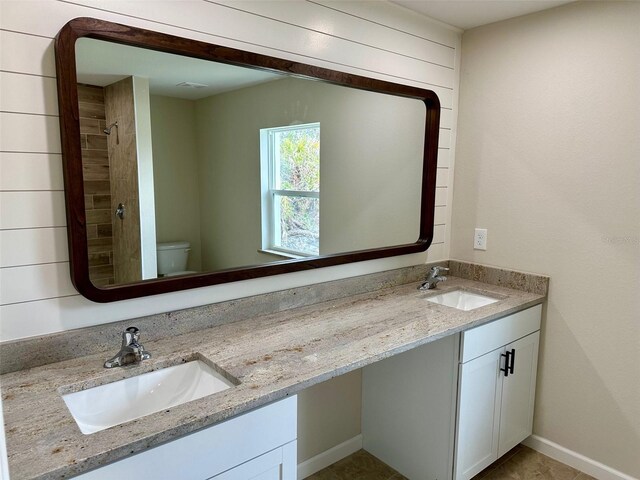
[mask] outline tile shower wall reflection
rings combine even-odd
[[[94,284],[101,286],[114,283],[110,180],[110,173],[106,133],[104,94],[103,88],[89,85],[78,85],[78,89],[82,154],[84,167],[83,172],[87,221],[87,237],[88,243],[90,276]]]

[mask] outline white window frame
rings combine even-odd
[[[312,253],[290,250],[277,245],[281,243],[280,230],[275,227],[280,224],[280,203],[274,200],[277,195],[281,196],[315,198],[320,199],[320,192],[286,190],[276,189],[276,174],[280,160],[279,149],[276,149],[275,140],[276,133],[287,131],[315,128],[320,128],[320,122],[260,129],[260,154],[261,188],[262,252],[271,253],[287,258],[303,258],[317,256]]]

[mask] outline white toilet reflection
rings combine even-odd
[[[186,241],[177,241],[173,242],[157,243],[157,257],[158,277],[169,277],[191,274],[198,272],[186,270],[189,253],[191,249],[190,243]]]

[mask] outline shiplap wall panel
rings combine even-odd
[[[442,225],[446,224],[447,218],[447,210],[446,206],[438,206],[440,207],[435,207],[434,212],[434,225]]]
[[[441,131],[451,131],[452,126],[451,122],[452,120],[451,116],[443,115],[441,115],[440,120],[440,127]],[[445,112],[445,110],[441,108],[441,112]]]
[[[5,152],[53,153],[61,153],[59,121],[57,117],[19,113],[8,113],[0,112],[0,151]]]
[[[336,0],[308,0],[308,1],[352,16],[356,18],[383,25],[390,29],[396,30],[412,36],[449,46],[453,51],[457,46],[462,30],[453,27],[445,28],[440,27],[440,22],[423,17],[401,7],[384,2],[379,2],[373,9],[372,2],[362,1]],[[393,18],[393,22],[389,22],[389,18]]]
[[[427,262],[437,261],[448,257],[448,251],[447,242],[442,242],[444,243],[432,244],[429,248],[429,252],[427,256]],[[446,235],[446,229],[445,232]]]
[[[0,73],[2,81],[0,159],[0,241],[2,245],[0,312],[2,319],[0,339],[8,340],[108,322],[351,276],[448,258],[447,233],[450,211],[447,202],[450,178],[452,136],[455,132],[458,65],[459,33],[385,2],[361,4],[357,2],[241,2],[234,8],[229,2],[179,1],[148,1],[133,2],[74,0],[62,3],[54,0],[21,1],[0,1]],[[79,16],[89,16],[352,73],[434,90],[442,105],[436,200],[434,243],[426,254],[418,254],[321,269],[311,274],[304,272],[125,301],[106,305],[93,303],[76,294],[69,280],[61,164],[54,63],[53,38],[66,21]]]
[[[451,134],[450,130],[444,129],[440,129],[439,134],[439,141],[438,146],[442,148],[450,148],[451,144]]]
[[[436,182],[436,186],[441,187],[447,187],[449,184],[449,169],[447,168],[438,168],[437,171]]]
[[[0,231],[0,267],[11,267],[68,261],[68,252],[66,227],[52,227],[48,228],[6,230]]]
[[[405,82],[397,82],[400,83],[407,83],[405,84],[421,88],[428,88],[436,93],[443,109],[453,109],[454,97],[453,90],[451,89],[444,88],[427,85],[418,84],[417,82],[407,81]]]
[[[12,73],[0,72],[0,111],[49,115],[58,115],[56,84],[56,80],[53,78],[33,75],[27,75]]]
[[[436,225],[434,228],[434,233],[433,237],[432,244],[443,244],[445,241],[445,226],[443,225]]]
[[[448,201],[448,197],[447,192],[448,188],[446,187],[436,187],[435,205],[436,207],[443,206],[447,206]]]
[[[441,132],[444,131],[450,131],[452,127],[452,120],[451,116],[441,114],[440,121],[440,126]],[[447,110],[441,109],[441,112],[445,112]]]
[[[64,193],[60,191],[9,191],[0,193],[0,230],[13,229],[66,226],[66,219],[64,201]]]
[[[423,61],[429,63],[447,67],[453,71],[455,60],[451,54],[451,47],[446,46],[429,40],[406,36],[398,36],[397,33],[385,26],[371,22],[359,22],[356,29],[351,18],[336,10],[328,9],[323,5],[306,2],[287,2],[287,9],[281,9],[278,13],[278,18],[275,18],[271,3],[258,0],[206,0],[212,3],[260,15],[281,22],[285,22],[329,35],[372,46],[376,48]],[[325,17],[322,23],[316,20],[321,17]]]
[[[7,72],[12,72],[42,75],[55,78],[55,62],[53,41],[49,38],[44,38],[27,34],[18,33],[11,31],[0,31],[0,70]],[[0,7],[5,5],[2,1]],[[27,4],[31,2],[23,2]]]
[[[170,25],[161,25],[147,20],[143,17],[137,18],[110,13],[105,8],[92,8],[63,1],[53,0],[3,0],[0,4],[0,11],[2,18],[2,29],[15,32],[20,32],[30,35],[35,35],[51,39],[55,37],[62,26],[71,19],[84,16],[89,16],[106,20],[114,21],[144,28],[154,28],[155,30],[173,34],[180,33],[191,38],[203,39],[209,35],[191,31],[191,35],[185,35],[186,24],[181,28]],[[178,12],[180,4],[185,9],[190,1],[179,1],[175,2],[144,0],[140,3],[146,4],[149,11],[161,4],[174,3],[174,7]]]
[[[0,191],[36,190],[63,190],[62,158],[60,154],[24,153],[12,153],[0,152]]]
[[[3,320],[3,333],[6,338],[17,338],[48,334],[65,330],[104,323],[114,319],[106,318],[101,305],[87,301],[79,295],[65,297],[61,297],[0,306],[0,316]],[[36,320],[40,318],[46,318],[46,322],[30,321],[20,321],[20,319],[31,319]],[[131,311],[132,317],[135,316],[135,312]]]
[[[439,147],[438,152],[438,157],[437,164],[438,168],[449,168],[451,165],[451,160],[450,149],[446,148]]]
[[[264,32],[278,28],[278,34],[270,37],[270,47],[284,53],[291,53],[294,46],[297,54],[316,60],[324,60],[325,52],[332,51],[332,62],[340,65],[358,68],[368,72],[382,74],[390,63],[394,64],[393,76],[400,78],[428,79],[423,83],[436,86],[448,86],[453,83],[454,69],[415,60],[406,56],[402,56],[362,44],[358,44],[335,37],[237,10],[202,1],[183,2],[182,8],[177,13],[170,2],[159,4],[170,8],[148,8],[147,2],[125,2],[109,0],[74,0],[74,3],[89,6],[95,6],[140,18],[144,17],[165,24],[182,24],[199,31],[213,30],[225,37],[231,38],[238,35],[236,25],[243,24],[243,39],[254,45],[261,45],[264,41]],[[288,11],[289,3],[271,2],[271,8],[276,14]]]
[[[67,263],[51,263],[16,267],[8,267],[0,269],[0,295],[3,305],[39,300],[78,294],[72,285],[69,276],[69,267]]]
[[[441,109],[441,111],[440,124],[441,128],[446,128],[451,129],[453,124],[453,113],[451,109]]]

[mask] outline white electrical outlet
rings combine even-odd
[[[487,229],[476,228],[474,238],[474,250],[487,250]]]

